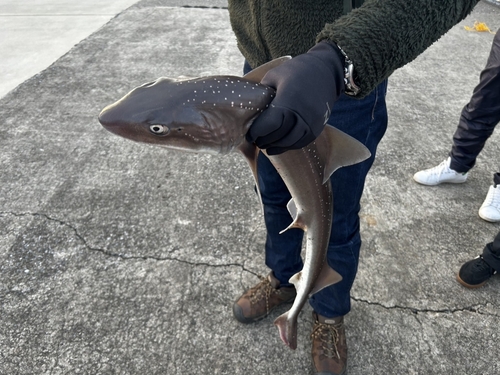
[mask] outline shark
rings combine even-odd
[[[297,318],[309,296],[342,280],[342,276],[327,263],[327,249],[332,228],[333,208],[333,198],[330,177],[338,168],[358,163],[370,157],[370,152],[362,143],[328,124],[315,140],[301,149],[289,150],[279,155],[268,155],[266,151],[247,141],[245,136],[255,119],[272,104],[276,91],[260,82],[267,72],[292,57],[284,56],[260,66],[243,76],[221,75],[192,78],[160,78],[137,87],[120,99],[102,110],[98,118],[103,127],[112,133],[133,141],[162,146],[171,149],[203,153],[222,154],[238,151],[246,159],[254,177],[258,191],[257,158],[260,152],[268,158],[282,178],[292,197],[287,206],[291,216],[291,224],[280,233],[292,228],[299,228],[304,231],[306,238],[304,266],[302,270],[291,277],[290,281],[296,289],[297,294],[290,309],[278,317],[273,323],[278,327],[281,340],[292,349],[297,348]]]

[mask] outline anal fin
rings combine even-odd
[[[298,289],[300,280],[301,280],[302,276],[302,271],[299,271],[299,272],[295,274],[289,279],[289,283],[290,283],[294,285],[296,289]]]

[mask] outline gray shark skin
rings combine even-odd
[[[264,153],[275,167],[291,193],[292,198],[287,206],[293,220],[288,228],[300,228],[306,233],[306,249],[303,269],[290,279],[298,292],[291,308],[275,320],[282,341],[293,350],[297,345],[297,317],[310,295],[341,280],[342,276],[328,265],[326,256],[331,230],[333,211],[333,201],[330,177],[336,169],[363,161],[371,155],[367,148],[355,139],[328,125],[317,139],[302,149],[287,151],[279,155],[269,155],[246,141],[245,135],[255,118],[271,104],[275,94],[275,90],[259,83],[266,72],[290,58],[282,57],[255,69],[243,77],[229,76],[214,76],[183,80],[163,78],[140,86],[115,103],[104,108],[99,116],[100,123],[110,132],[134,141],[153,144],[179,150],[222,154],[234,151],[240,151],[247,160],[257,183],[257,156],[260,151]]]

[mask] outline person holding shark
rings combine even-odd
[[[350,311],[350,291],[356,275],[361,241],[358,216],[365,178],[374,160],[377,147],[387,128],[387,112],[385,102],[387,79],[393,71],[415,58],[455,24],[467,16],[479,0],[421,0],[417,3],[400,0],[338,0],[290,1],[266,0],[229,0],[228,6],[231,24],[245,59],[245,77],[215,76],[184,80],[161,78],[138,87],[100,112],[99,121],[110,132],[135,141],[160,145],[179,150],[216,153],[241,152],[248,161],[261,194],[266,228],[266,264],[271,270],[268,276],[237,299],[233,306],[234,317],[242,323],[250,323],[265,317],[279,305],[293,301],[292,308],[276,319],[282,341],[294,350],[297,344],[297,316],[308,299],[313,309],[312,350],[313,372],[318,375],[345,374],[347,366],[347,349],[344,318]],[[300,257],[304,232],[306,237],[305,261]]]
[[[343,317],[350,312],[350,291],[356,275],[361,241],[358,216],[365,178],[374,160],[377,147],[387,128],[387,112],[385,102],[387,79],[393,71],[411,61],[471,12],[479,0],[425,0],[414,2],[399,0],[347,0],[288,1],[266,0],[261,1],[229,0],[228,5],[231,24],[240,50],[246,59],[245,72],[286,54],[294,57],[266,73],[261,83],[276,89],[276,95],[271,104],[252,124],[246,138],[271,155],[302,148],[314,140],[328,123],[357,139],[369,149],[371,156],[366,161],[340,169],[331,176],[334,205],[333,222],[327,256],[328,264],[342,276],[342,281],[332,285],[318,285],[309,301],[313,309],[312,348],[313,373],[320,375],[346,374],[347,348]],[[290,195],[281,178],[267,158],[261,153],[258,160],[258,180],[263,204],[267,235],[265,248],[267,265],[271,271],[267,277],[241,295],[233,305],[234,317],[242,323],[250,323],[266,317],[276,307],[294,300],[296,292],[289,279],[303,269],[301,254],[303,230],[292,229],[280,234],[292,221],[287,208]]]

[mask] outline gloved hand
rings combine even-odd
[[[276,90],[276,97],[268,108],[252,124],[246,136],[249,142],[253,142],[260,148],[265,149],[269,155],[279,154],[289,149],[299,149],[313,141],[322,131],[329,117],[334,103],[344,90],[344,61],[337,46],[331,43],[323,41],[317,44],[306,53],[295,57],[272,69],[264,77],[260,83],[270,86]]]

